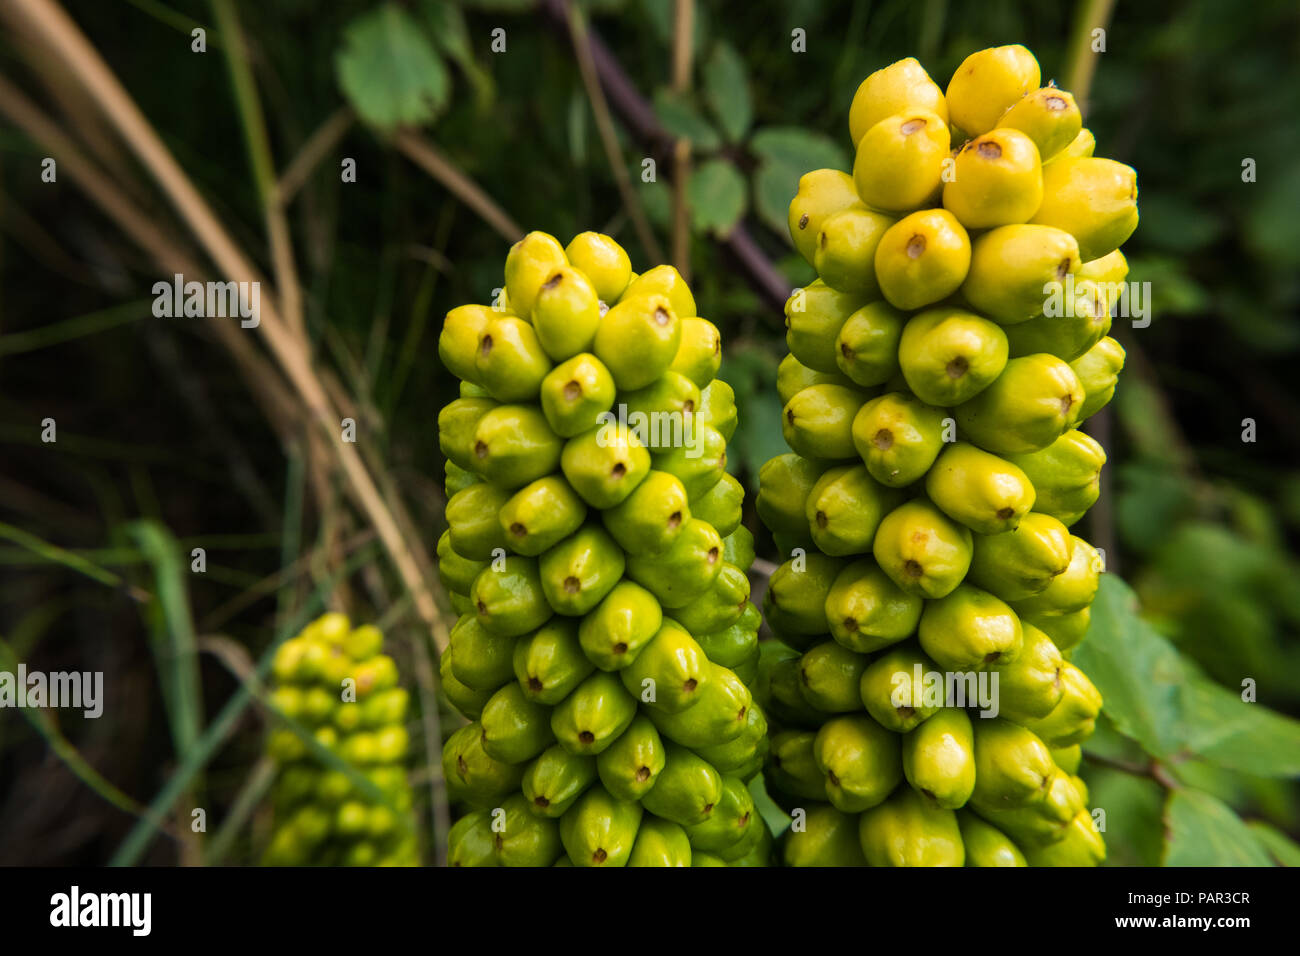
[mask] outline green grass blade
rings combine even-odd
[[[176,753],[181,758],[195,745],[201,733],[203,708],[197,644],[188,599],[188,594],[177,543],[166,527],[152,521],[140,521],[127,526],[127,534],[147,559],[154,572],[156,598],[142,609],[151,631],[151,646],[155,659]]]

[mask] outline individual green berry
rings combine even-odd
[[[825,778],[826,797],[834,808],[846,813],[857,813],[877,805],[884,801],[902,779],[902,766],[896,737],[870,717],[862,714],[840,715],[827,721],[816,734],[813,745],[813,755],[816,766]]]
[[[832,637],[847,649],[861,653],[871,653],[910,637],[914,633],[922,611],[923,598],[902,591],[871,559],[861,559],[843,567],[837,575],[823,602],[825,618]]]
[[[475,561],[459,555],[451,545],[450,531],[445,531],[437,543],[438,571],[439,579],[448,590],[464,593],[468,593],[473,581],[486,565],[487,561]]]
[[[440,451],[452,462],[467,470],[476,471],[475,442],[475,432],[479,422],[487,413],[501,406],[493,399],[471,398],[459,398],[446,405],[438,414],[438,434]]]
[[[687,630],[675,621],[666,620],[635,660],[618,673],[627,692],[654,710],[667,713],[680,713],[695,704],[712,676],[712,668],[706,655]]]
[[[808,458],[842,460],[856,458],[857,454],[852,439],[852,422],[867,397],[858,390],[835,385],[815,385],[804,389],[793,397],[783,410],[782,429],[787,443],[795,452]]]
[[[966,867],[1023,867],[1028,865],[1022,852],[1009,837],[968,810],[961,810],[956,813],[966,853]]]
[[[534,481],[518,491],[506,503],[498,517],[510,549],[517,554],[534,557],[540,555],[582,527],[587,511],[585,504],[561,476],[552,474]]]
[[[1129,270],[1127,260],[1122,251],[1117,249],[1106,255],[1081,264],[1077,278],[1080,280],[1089,279],[1108,286],[1112,284],[1121,282],[1127,277]]]
[[[862,204],[857,204],[826,217],[817,238],[813,264],[822,281],[838,291],[867,298],[879,295],[879,288],[874,267],[875,252],[882,237],[895,220],[888,216],[872,211]]]
[[[680,608],[706,592],[723,566],[721,538],[713,526],[696,518],[690,518],[666,552],[653,555],[629,556],[627,563],[627,575],[651,592],[664,608]]]
[[[1008,462],[963,441],[946,446],[926,476],[926,492],[932,502],[952,519],[983,535],[996,535],[1014,530],[1033,506],[1035,498],[1034,488],[1022,470]]]
[[[541,555],[538,562],[542,590],[551,608],[557,613],[572,616],[582,616],[596,606],[621,579],[625,565],[625,554],[610,535],[599,524],[588,524]]]
[[[1137,202],[1138,190],[1136,171],[1131,167],[1112,160],[1089,157],[1061,159],[1043,170],[1043,202],[1030,222],[1057,227],[1073,235],[1078,242],[1081,255],[1086,262],[1105,256],[1118,248],[1136,229],[1139,218]]]
[[[834,556],[869,553],[880,520],[901,502],[901,493],[876,482],[861,463],[830,468],[824,472],[812,489],[805,504],[805,511],[813,541],[823,553]]]
[[[452,374],[468,382],[477,384],[479,380],[476,364],[476,358],[482,333],[489,322],[498,315],[491,307],[479,305],[463,305],[453,309],[446,314],[438,345],[439,356],[443,363]]]
[[[1003,533],[975,536],[969,578],[972,583],[1006,601],[1018,601],[1039,593],[1068,568],[1072,550],[1068,529],[1059,521],[1049,515],[1032,512],[1023,517],[1018,527]]]
[[[997,127],[1018,129],[1033,140],[1044,163],[1050,160],[1076,140],[1082,129],[1081,113],[1073,95],[1050,85],[1027,94],[1008,109],[997,122]]]
[[[533,327],[522,319],[506,315],[494,315],[484,326],[479,336],[475,362],[476,373],[480,382],[498,402],[530,402],[537,397],[542,381],[553,365],[543,348]]]
[[[1117,385],[1119,375],[1124,366],[1126,354],[1119,342],[1108,336],[1103,338],[1086,352],[1069,363],[1079,379],[1085,396],[1079,415],[1079,422],[1085,421],[1111,401]]]
[[[598,295],[594,287],[584,273],[570,266],[560,266],[553,270],[541,286],[532,309],[532,325],[543,348],[553,361],[559,362],[590,350],[601,318]]]
[[[619,738],[596,757],[596,765],[601,783],[611,795],[621,800],[633,801],[640,800],[655,783],[666,762],[665,746],[653,723],[643,715],[638,715]]]
[[[550,716],[550,726],[556,740],[569,752],[576,755],[597,755],[616,741],[631,723],[637,712],[636,700],[625,691],[616,675],[597,671],[584,680],[570,695],[552,709]]]
[[[536,559],[511,556],[504,559],[500,568],[489,566],[476,579],[469,598],[474,602],[479,623],[490,633],[502,637],[509,637],[521,635],[540,626],[551,616],[552,611],[546,600]]]
[[[895,114],[918,109],[927,110],[937,115],[946,123],[948,119],[948,108],[942,91],[915,58],[908,56],[870,74],[860,83],[851,103],[849,113],[849,126],[852,143],[856,146],[868,130],[877,123]]]
[[[971,719],[965,709],[946,705],[904,736],[902,747],[903,773],[911,787],[924,798],[945,809],[954,810],[967,804],[975,783],[974,740]]]
[[[899,355],[900,367],[908,388],[921,400],[933,406],[954,406],[973,398],[997,380],[1006,366],[1008,350],[1006,332],[999,326],[973,313],[958,309],[938,308],[924,311],[912,317],[905,326],[900,340]]]
[[[1044,165],[1066,159],[1092,157],[1094,153],[1096,144],[1094,134],[1084,126],[1069,144],[1054,156],[1044,161]]]
[[[620,300],[623,301],[640,296],[661,295],[668,297],[673,312],[682,320],[697,316],[696,302],[688,285],[677,270],[673,266],[665,264],[654,267],[633,278]]]
[[[1077,522],[1099,497],[1100,472],[1106,461],[1105,451],[1097,441],[1085,433],[1075,429],[1067,432],[1047,447],[1030,453],[1006,455],[1007,459],[1022,469],[1036,489],[1036,509],[1059,520],[1068,527]]]
[[[858,195],[870,207],[887,212],[906,212],[924,206],[941,184],[945,161],[949,158],[950,138],[948,127],[942,117],[926,109],[909,109],[881,120],[868,129],[858,143],[853,176]]]
[[[853,421],[852,434],[854,445],[872,477],[883,485],[900,488],[913,483],[926,473],[943,447],[945,410],[927,404],[912,394],[894,391],[868,401],[859,410]]]
[[[838,373],[838,367],[835,341],[840,329],[851,314],[864,303],[858,296],[836,291],[819,279],[794,292],[785,305],[786,341],[791,353],[805,366],[817,372]]]
[[[514,677],[513,658],[517,644],[515,638],[501,638],[486,631],[474,616],[467,615],[460,618],[452,629],[450,636],[453,657],[452,674],[459,682],[476,691],[493,692]]]
[[[508,541],[497,516],[511,498],[510,492],[487,483],[480,482],[471,485],[454,495],[447,503],[445,514],[448,525],[449,543],[457,554],[474,561],[490,561],[498,549],[505,550]]]
[[[884,728],[895,733],[907,733],[942,709],[942,700],[927,700],[924,677],[937,671],[936,663],[924,654],[914,642],[905,642],[892,647],[871,661],[862,672],[858,688],[861,701],[872,718]]]
[[[959,867],[965,865],[965,850],[955,812],[925,799],[911,787],[899,787],[887,801],[863,813],[858,820],[859,839],[865,859],[870,866],[917,867]]]
[[[557,818],[563,815],[597,778],[596,760],[591,757],[572,754],[556,743],[543,751],[527,768],[522,778],[522,792],[531,813],[543,818]]]
[[[738,424],[738,415],[733,388],[721,379],[715,379],[701,390],[701,402],[696,412],[696,420],[701,425],[706,425],[717,431],[725,441],[730,441],[734,435]]]
[[[582,619],[578,631],[581,647],[590,661],[603,670],[616,670],[631,664],[661,627],[663,616],[661,604],[650,591],[633,581],[625,580],[615,585],[595,609]]]
[[[966,229],[980,229],[1027,222],[1038,210],[1043,198],[1043,175],[1039,153],[1033,141],[1018,129],[996,128],[966,143],[956,154],[952,178],[945,183],[943,190],[943,204]]]
[[[684,423],[679,441],[674,429],[667,448],[660,450],[651,457],[654,469],[678,476],[692,504],[701,498],[721,480],[727,466],[726,439],[715,429],[692,418]]]
[[[831,215],[860,202],[851,176],[841,171],[832,169],[819,169],[804,174],[800,177],[797,193],[789,205],[788,224],[791,238],[796,248],[810,265],[814,265],[818,237],[824,220]]]
[[[553,368],[542,381],[540,388],[540,404],[547,421],[553,431],[562,438],[572,438],[597,426],[601,415],[613,407],[616,396],[616,387],[609,371],[594,355],[583,353],[572,357]]]
[[[619,426],[616,421],[608,421],[591,431],[570,439],[564,446],[560,462],[563,473],[571,486],[590,507],[599,509],[611,508],[626,498],[651,470],[650,454],[632,432]]]
[[[520,638],[514,645],[511,664],[514,676],[526,697],[537,703],[551,705],[559,703],[595,669],[595,665],[589,660],[579,639],[579,624],[574,619],[556,616],[530,635]]]
[[[682,332],[681,343],[669,369],[687,377],[700,389],[706,388],[716,375],[720,367],[722,356],[721,336],[716,326],[706,319],[694,316],[681,319]]]
[[[550,428],[543,413],[532,405],[512,404],[494,407],[477,420],[473,436],[471,461],[473,469],[486,480],[504,489],[514,489],[548,475],[559,465],[563,442]]]
[[[631,280],[632,272],[629,257],[623,248],[609,236],[588,230],[575,236],[564,250],[570,263],[585,274],[595,289],[600,300],[608,304],[616,303]]]
[[[999,324],[1007,326],[1028,321],[1043,313],[1053,283],[1063,283],[1070,274],[1079,272],[1081,263],[1077,241],[1067,232],[1050,226],[1019,224],[992,229],[973,241],[970,270],[961,288],[961,295],[977,310]]]
[[[648,386],[669,369],[677,354],[682,338],[681,316],[675,312],[667,295],[653,291],[626,296],[606,313],[596,332],[593,352],[607,366],[619,390],[632,390]]]
[[[624,551],[630,554],[656,554],[668,549],[692,515],[685,487],[677,477],[666,472],[652,470],[633,492],[617,505],[602,512],[601,516],[606,528]]]
[[[563,248],[554,237],[544,232],[534,231],[515,243],[508,253],[505,265],[505,293],[515,314],[525,321],[531,320],[533,306],[543,284],[556,269],[569,264]]]
[[[842,326],[836,339],[836,360],[841,372],[859,386],[870,387],[883,384],[899,371],[897,354],[899,342],[906,319],[902,314],[884,302],[877,301],[866,305],[852,313]]]
[[[947,88],[945,96],[952,124],[973,138],[993,129],[1005,112],[1027,94],[1039,88],[1041,81],[1040,67],[1032,53],[1023,46],[1017,44],[984,49],[969,55],[956,70]]]
[[[826,468],[825,464],[790,452],[768,460],[759,470],[759,490],[755,504],[759,517],[767,527],[775,533],[809,536],[805,508],[806,501],[813,487]]]
[[[899,506],[882,519],[873,544],[873,554],[881,569],[906,593],[932,599],[942,598],[953,591],[965,576],[970,564],[972,543],[971,531],[952,521],[931,503],[923,499],[916,499]]]
[[[725,538],[737,529],[741,525],[744,497],[744,487],[734,476],[724,473],[712,488],[693,501],[692,508],[694,516],[713,525],[720,535]]]
[[[940,301],[957,290],[968,275],[971,256],[970,240],[964,228],[949,211],[938,209],[926,209],[905,216],[887,230],[876,250],[875,267],[882,294],[897,309],[912,310]]]
[[[1003,373],[988,387],[956,408],[955,415],[959,427],[968,439],[985,450],[999,454],[1021,454],[1045,449],[1077,423],[1084,396],[1079,380],[1068,364],[1049,354],[1036,354],[1009,360]]]

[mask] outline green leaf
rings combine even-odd
[[[744,62],[731,45],[720,41],[715,47],[712,55],[703,68],[704,90],[705,99],[727,138],[734,143],[742,139],[752,120],[752,105]]]
[[[845,152],[828,137],[792,127],[773,127],[760,130],[752,138],[750,145],[760,161],[754,177],[755,204],[761,219],[774,231],[788,240],[788,206],[797,192],[800,177],[807,172],[823,168],[848,169],[848,160]]]
[[[1164,789],[1152,779],[1105,767],[1085,763],[1082,773],[1089,790],[1089,807],[1104,810],[1105,830],[1103,834],[1107,847],[1107,865],[1134,866],[1159,866],[1162,853],[1162,815],[1165,793]]]
[[[795,181],[804,173],[821,168],[850,169],[846,152],[830,138],[822,134],[810,132],[799,127],[769,127],[756,132],[751,141],[751,147],[760,158],[798,171]]]
[[[1266,822],[1256,820],[1247,822],[1247,826],[1278,865],[1288,867],[1300,867],[1300,846],[1281,831]]]
[[[779,836],[791,825],[791,817],[774,802],[766,790],[763,774],[759,773],[750,781],[748,788],[754,799],[755,806],[759,811],[764,821],[774,836]]]
[[[443,53],[459,66],[474,89],[477,105],[484,110],[490,105],[494,91],[494,82],[491,75],[475,60],[472,44],[464,16],[460,8],[446,0],[425,0],[422,9],[435,44]]]
[[[1105,574],[1091,612],[1091,624],[1087,638],[1075,651],[1072,661],[1087,674],[1104,698],[1105,711],[1120,732],[1137,740],[1153,756],[1164,757],[1178,750],[1185,733],[1182,724],[1182,693],[1186,675],[1177,651],[1137,614],[1137,599],[1125,583],[1113,574]]]
[[[336,72],[341,89],[364,121],[382,129],[427,123],[435,118],[447,104],[450,84],[445,66],[425,34],[404,9],[391,2],[353,20],[346,29],[342,45],[335,58]]]
[[[1239,695],[1196,674],[1189,681],[1185,689],[1185,724],[1188,730],[1186,746],[1205,759],[1226,768],[1262,776],[1285,777],[1300,776],[1300,722],[1277,713],[1258,703],[1244,702]]]
[[[1150,754],[1159,758],[1192,754],[1221,767],[1264,777],[1300,777],[1300,722],[1270,710],[1262,704],[1243,702],[1237,694],[1212,682],[1181,657],[1175,647],[1137,614],[1137,601],[1132,591],[1117,576],[1106,574],[1092,609],[1092,622],[1087,639],[1076,650],[1072,659],[1090,678],[1104,696],[1104,712],[1119,732],[1137,741]]]
[[[714,128],[702,117],[694,104],[688,99],[675,94],[671,90],[661,87],[654,92],[654,110],[660,122],[668,132],[677,138],[690,140],[695,151],[711,151],[721,146],[721,140]]]
[[[1167,837],[1164,866],[1271,866],[1271,860],[1249,827],[1226,805],[1210,795],[1194,790],[1176,790],[1170,796],[1164,813]]]
[[[744,214],[746,206],[746,185],[742,176],[728,160],[710,160],[691,173],[687,188],[687,198],[691,208],[692,224],[697,231],[714,233],[724,238]]]
[[[472,50],[467,26],[462,12],[459,7],[444,0],[425,0],[421,7],[429,26],[430,32],[437,47],[459,65],[472,58]]]

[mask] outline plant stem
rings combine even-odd
[[[580,73],[590,101],[605,152],[625,207],[647,257],[654,263],[663,262],[663,250],[656,239],[631,183],[596,66],[589,34],[583,15],[570,0],[557,0],[563,18],[567,24],[570,38],[578,62]]]
[[[688,284],[691,280],[690,257],[690,214],[687,197],[691,171],[691,142],[686,139],[678,139],[674,145],[674,208],[672,246],[672,260],[679,273]],[[683,97],[690,91],[692,68],[695,12],[693,0],[676,0],[673,42],[673,88],[675,93]]]

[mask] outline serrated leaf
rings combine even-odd
[[[717,132],[703,117],[691,101],[675,94],[667,88],[658,88],[654,95],[654,110],[660,122],[668,132],[677,138],[690,140],[696,152],[705,152],[718,148],[721,142]]]
[[[1193,790],[1176,790],[1170,794],[1165,813],[1165,827],[1168,836],[1164,866],[1272,866],[1271,860],[1250,828],[1225,804],[1208,794]]]
[[[1286,867],[1300,867],[1300,845],[1275,827],[1262,821],[1249,821],[1247,826],[1278,865]]]
[[[1137,740],[1152,756],[1165,757],[1178,750],[1185,734],[1182,719],[1183,692],[1186,675],[1181,659],[1173,646],[1137,615],[1137,599],[1125,583],[1113,574],[1105,574],[1091,612],[1091,624],[1086,640],[1074,651],[1073,662],[1086,673],[1104,697],[1104,710],[1120,732]]]
[[[404,9],[392,3],[387,3],[353,20],[345,30],[342,44],[335,58],[336,74],[342,91],[365,122],[382,129],[427,123],[440,113],[448,99],[450,83],[445,65],[424,33]]]
[[[748,79],[743,60],[729,43],[719,42],[703,68],[704,90],[706,101],[728,139],[735,143],[742,139],[752,120],[752,104],[748,86]]]
[[[746,206],[746,188],[744,179],[730,162],[723,160],[712,160],[703,164],[691,174],[687,188],[687,194],[693,226],[696,230],[726,236],[744,214]]]

